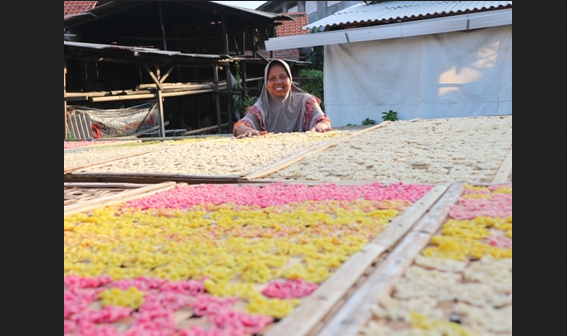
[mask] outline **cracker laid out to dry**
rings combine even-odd
[[[269,134],[262,136],[240,139],[233,138],[221,141],[197,143],[189,147],[185,146],[172,148],[155,155],[145,155],[117,161],[111,164],[84,170],[84,172],[145,173],[204,175],[243,175],[283,159],[293,154],[333,139],[351,134],[351,131],[331,131],[324,133],[310,132]]]
[[[68,169],[74,167],[97,163],[98,162],[140,153],[162,149],[170,148],[175,146],[184,145],[206,141],[215,140],[219,138],[212,137],[210,138],[202,138],[177,140],[155,141],[133,142],[116,143],[111,145],[107,145],[87,146],[64,151],[64,169]]]
[[[489,117],[477,117],[397,121],[341,142],[335,146],[320,152],[309,155],[299,162],[265,177],[269,179],[292,180],[317,180],[333,182],[344,181],[377,181],[388,183],[403,181],[409,183],[439,183],[445,181],[463,181],[485,183],[490,183],[504,160],[512,149],[512,116],[491,116]]]

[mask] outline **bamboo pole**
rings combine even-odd
[[[512,166],[512,150],[511,148],[509,152],[501,164],[497,172],[492,181],[495,184],[509,182],[509,178],[511,174]]]
[[[214,72],[214,85],[216,110],[218,129],[218,134],[222,134],[222,129],[221,124],[222,122],[221,117],[220,104],[219,83],[219,76],[218,69],[219,71],[219,66],[215,64],[213,68]]]
[[[64,182],[111,182],[134,183],[142,183],[153,184],[168,181],[174,181],[180,183],[194,184],[211,183],[219,184],[224,183],[231,184],[238,183],[239,176],[225,175],[209,176],[182,174],[166,174],[114,173],[77,173],[73,174],[64,174]]]
[[[67,97],[66,82],[66,74],[67,72],[66,61],[64,61],[64,120],[65,132],[64,139],[67,140],[68,138],[69,129],[68,125],[67,116],[67,103],[65,98]]]

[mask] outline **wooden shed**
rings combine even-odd
[[[295,20],[289,16],[233,7],[209,1],[139,1],[133,2],[111,1],[64,20],[64,72],[65,138],[69,135],[68,120],[68,106],[108,109],[118,109],[153,101],[157,101],[161,115],[160,135],[165,136],[165,123],[171,128],[185,129],[187,133],[205,129],[220,133],[229,131],[236,117],[233,110],[233,95],[243,96],[245,91],[232,89],[236,78],[248,92],[258,89],[261,85],[264,65],[270,59],[256,53],[260,49],[265,49],[264,41],[275,36],[276,26],[287,20]],[[292,62],[292,71],[297,71],[295,65],[302,62]]]

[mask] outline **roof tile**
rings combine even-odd
[[[287,15],[293,17],[296,21],[275,21],[281,23],[281,25],[276,26],[276,37],[290,36],[308,34],[310,30],[301,28],[309,23],[305,12],[296,12],[292,13],[280,13],[283,15]]]
[[[64,16],[69,16],[78,14],[84,12],[89,11],[95,7],[97,5],[98,1],[64,1]]]

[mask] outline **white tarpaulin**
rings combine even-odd
[[[395,111],[400,120],[491,115],[512,114],[512,25],[464,31],[362,42],[330,45],[325,46],[324,81],[325,111],[335,127],[344,126],[349,123],[359,125],[366,117],[382,123],[382,112]]]

